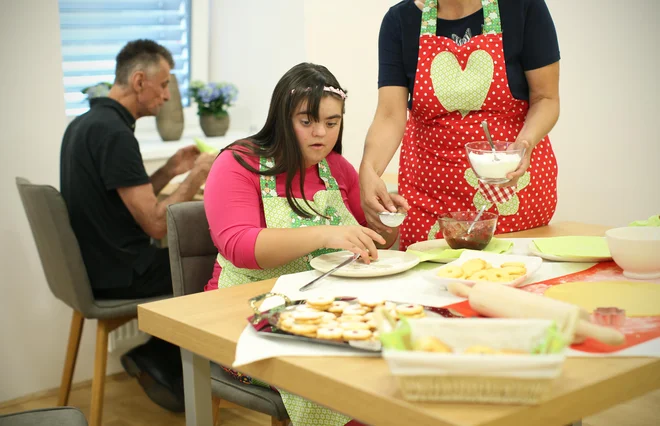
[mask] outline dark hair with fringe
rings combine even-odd
[[[254,173],[270,176],[286,172],[286,182],[285,191],[287,200],[294,212],[303,217],[310,218],[313,214],[300,206],[293,196],[292,186],[295,173],[301,173],[300,190],[305,203],[314,213],[324,216],[311,206],[304,195],[304,183],[305,163],[293,127],[292,118],[301,102],[306,102],[310,121],[319,121],[319,109],[322,98],[330,96],[344,100],[339,94],[323,90],[326,85],[344,91],[335,77],[325,66],[309,63],[301,63],[288,70],[277,84],[273,92],[266,122],[261,130],[248,138],[234,142],[221,151],[228,150],[232,151],[235,158],[243,167]],[[242,155],[257,157],[275,158],[275,166],[267,171],[259,171],[246,162]],[[343,116],[342,118],[337,141],[332,151],[342,154]],[[342,105],[342,116],[345,111],[344,105]]]
[[[115,83],[123,85],[127,84],[131,74],[138,65],[144,68],[159,64],[161,57],[169,64],[170,68],[174,68],[174,61],[172,56],[168,49],[152,40],[144,39],[139,39],[127,43],[121,50],[116,57]]]

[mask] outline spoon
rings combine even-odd
[[[491,136],[488,127],[487,121],[483,121],[481,124],[487,139],[487,140],[491,147],[493,153],[493,157],[494,161],[500,161],[498,157],[496,155],[496,150]]]
[[[470,226],[467,231],[467,234],[470,234],[472,231],[476,223],[477,223],[484,212],[486,208],[486,205],[483,205],[479,211],[475,218]]]

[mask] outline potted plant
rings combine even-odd
[[[190,94],[196,102],[198,107],[198,114],[200,117],[200,125],[206,136],[224,136],[229,126],[230,120],[227,108],[233,105],[236,99],[238,91],[235,85],[228,83],[210,83],[206,84],[200,81],[193,81],[190,85]]]
[[[86,87],[80,91],[87,96],[87,98],[91,105],[92,99],[102,97],[107,97],[110,90],[112,86],[112,84],[108,82],[100,82],[95,85]]]

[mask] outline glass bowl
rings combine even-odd
[[[478,213],[477,211],[461,211],[457,212],[451,212],[438,219],[439,226],[445,240],[452,249],[463,249],[482,250],[489,244],[494,234],[497,225],[498,215],[494,213],[484,212],[474,226],[470,234],[468,231]]]
[[[516,170],[519,166],[525,154],[525,148],[515,149],[509,147],[514,143],[510,142],[494,142],[495,150],[494,154],[488,142],[470,142],[465,145],[469,163],[475,174],[480,181],[490,184],[499,184],[508,182],[507,174]]]

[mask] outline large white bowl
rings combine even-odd
[[[626,277],[634,279],[653,279],[660,278],[660,227],[623,227],[607,230],[606,236],[610,252],[617,265],[622,268]]]

